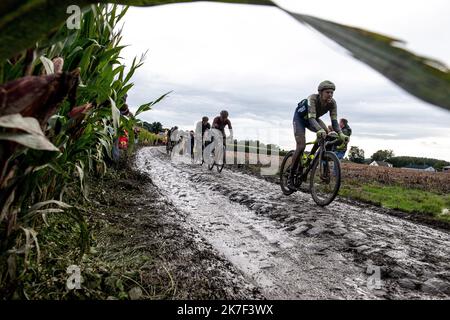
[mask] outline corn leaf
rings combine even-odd
[[[40,59],[45,69],[47,75],[55,73],[54,72],[54,66],[53,62],[49,59],[43,56],[41,56]]]
[[[53,204],[54,204],[62,208],[68,209],[66,208],[71,208],[72,206],[65,203],[61,201],[53,200],[47,200],[49,201],[45,201],[34,204],[30,209],[30,211],[40,210],[42,208],[48,205]]]
[[[0,127],[23,130],[27,133],[19,132],[10,132],[0,133],[0,140],[6,140],[13,141],[33,149],[43,150],[50,151],[59,151],[45,136],[40,127],[38,122],[35,118],[29,117],[23,117],[19,114],[13,114],[0,117]]]
[[[111,106],[112,117],[114,129],[115,129],[115,133],[118,134],[118,130],[120,118],[120,112],[118,108],[117,109],[116,104],[114,100],[110,98]]]
[[[443,108],[450,110],[450,76],[449,69],[442,63],[435,60],[419,56],[397,46],[403,42],[396,39],[362,29],[348,26],[310,16],[289,12],[287,12],[297,20],[310,26],[346,49],[357,59],[365,63],[411,94],[425,101]]]
[[[136,112],[135,115],[136,116],[141,113],[146,111],[150,110],[152,106],[156,104],[166,97],[166,96],[172,92],[173,91],[170,91],[160,97],[156,100],[152,102],[141,105]]]

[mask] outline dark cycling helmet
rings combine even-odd
[[[321,82],[318,87],[318,91],[321,92],[321,91],[330,89],[332,90],[336,90],[336,87],[334,83],[330,81],[326,80],[322,82]]]
[[[228,115],[228,111],[224,110],[223,109],[220,113],[220,116],[224,117],[228,117],[229,113]]]

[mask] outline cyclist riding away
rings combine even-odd
[[[174,146],[179,142],[179,133],[178,128],[179,127],[175,126],[171,128],[168,133],[169,137],[168,146],[169,153],[173,150]]]
[[[348,137],[342,131],[337,120],[337,106],[336,102],[333,98],[334,92],[336,88],[333,82],[327,80],[320,83],[318,87],[318,94],[312,94],[306,99],[300,101],[294,113],[293,122],[294,134],[296,142],[296,148],[292,160],[292,165],[288,181],[288,189],[296,190],[294,183],[294,177],[298,167],[306,145],[305,128],[307,128],[312,131],[316,132],[317,138],[325,138],[328,132],[328,129],[324,122],[318,118],[329,112],[334,131],[338,133],[339,137],[342,141],[348,141]],[[311,154],[314,154],[315,150],[311,150]],[[300,171],[304,170],[301,166]]]
[[[208,123],[209,119],[207,116],[203,116],[201,121],[200,121],[196,124],[195,137],[195,146],[197,158],[200,154],[203,155],[203,151],[205,147],[208,143],[207,143],[209,131],[211,129],[211,125]]]
[[[233,135],[231,122],[228,118],[229,114],[227,110],[223,110],[220,112],[220,116],[217,116],[213,121],[212,128],[216,129],[220,131],[222,135],[224,144],[225,144],[226,135],[225,132],[225,126],[228,126],[230,133],[230,139],[232,139]]]
[[[223,141],[223,146],[226,146],[226,141],[225,126],[228,126],[230,132],[230,136],[229,139],[231,140],[233,139],[233,135],[232,126],[230,120],[228,119],[229,113],[225,110],[220,111],[220,115],[214,118],[212,126],[212,138],[214,138],[218,136],[221,136]],[[217,143],[219,142],[218,140]]]

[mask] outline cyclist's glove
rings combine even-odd
[[[233,141],[233,130],[232,129],[228,130],[230,131],[229,138],[228,136],[228,140],[231,144]]]
[[[327,134],[326,134],[325,130],[321,129],[320,130],[316,132],[317,136],[318,139],[323,138],[325,138]]]
[[[349,136],[346,135],[341,132],[340,131],[339,136],[340,140],[343,142],[348,142],[349,140]]]

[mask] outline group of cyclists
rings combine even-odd
[[[201,121],[196,124],[195,132],[192,130],[188,132],[179,130],[177,126],[171,128],[167,133],[167,150],[169,154],[176,145],[185,143],[193,161],[201,161],[203,158],[204,148],[214,141],[218,143],[221,141],[225,147],[227,136],[225,130],[226,127],[228,127],[230,134],[228,138],[231,142],[233,138],[233,131],[228,111],[226,110],[222,110],[219,115],[214,118],[211,126],[208,116],[203,116]]]
[[[305,134],[306,128],[316,133],[318,139],[324,139],[330,131],[334,131],[344,146],[349,140],[349,127],[346,119],[341,119],[340,123],[338,122],[337,109],[337,104],[333,97],[336,87],[333,82],[326,80],[320,83],[317,90],[318,92],[299,102],[295,110],[293,118],[293,128],[296,146],[292,161],[291,173],[288,180],[288,187],[295,191],[296,189],[294,182],[294,173],[302,169],[300,160],[305,149],[306,143]],[[209,119],[206,115],[197,123],[195,132],[191,131],[188,138],[191,138],[191,155],[194,159],[194,154],[203,155],[203,150],[209,143],[215,139],[222,140],[225,146],[226,140],[225,127],[228,126],[230,133],[229,139],[232,140],[232,126],[228,116],[228,111],[224,110],[215,118],[210,126]],[[178,128],[175,127],[168,131],[168,142],[173,148],[173,144],[179,142],[177,132]],[[329,112],[331,120],[331,127],[329,127],[319,118]]]

